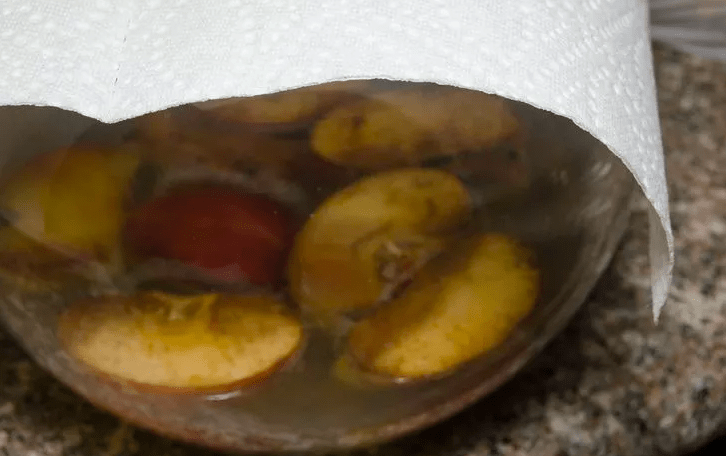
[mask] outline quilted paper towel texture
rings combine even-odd
[[[235,0],[212,2],[197,0],[167,0],[47,2],[43,0],[3,0],[0,8],[0,105],[30,104],[59,106],[109,123],[183,103],[225,97],[258,94],[341,79],[378,78],[436,82],[501,94],[569,117],[620,156],[639,181],[651,203],[651,262],[653,269],[653,303],[656,316],[666,298],[672,264],[672,243],[649,38],[646,0],[519,0],[511,3],[498,0],[370,0],[366,2],[339,0]]]

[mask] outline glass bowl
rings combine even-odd
[[[533,248],[542,283],[533,310],[517,324],[503,343],[443,376],[425,381],[366,388],[338,383],[328,375],[332,349],[312,336],[295,367],[250,390],[242,389],[219,394],[159,394],[108,381],[80,365],[59,342],[57,328],[59,315],[72,300],[85,293],[71,288],[51,292],[21,290],[13,279],[4,279],[0,316],[9,330],[38,363],[90,402],[141,426],[170,437],[224,450],[262,451],[346,449],[385,441],[443,420],[497,388],[519,370],[563,327],[582,303],[609,262],[628,223],[631,199],[637,187],[631,174],[606,147],[569,120],[519,102],[507,101],[524,129],[519,147],[526,151],[527,186],[512,193],[500,185],[489,187],[478,196],[492,200],[478,220],[480,230],[505,232]],[[0,108],[6,130],[0,133],[4,158],[3,176],[8,177],[28,156],[53,150],[79,140],[111,144],[122,142],[135,127],[134,120],[108,125],[60,109],[23,106]],[[305,136],[305,126],[298,125],[290,131],[273,133],[293,139]],[[170,117],[189,110],[189,106],[168,110]]]

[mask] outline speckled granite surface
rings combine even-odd
[[[658,326],[653,324],[648,304],[647,247],[647,220],[643,208],[634,214],[632,225],[614,262],[587,303],[566,330],[526,370],[492,396],[437,427],[361,454],[383,456],[452,455],[507,455],[568,456],[585,455],[662,456],[684,454],[726,430],[726,274],[726,137],[726,64],[714,64],[657,47],[656,60],[677,253],[675,276],[670,301]],[[136,455],[183,456],[215,454],[195,447],[179,444],[121,424],[117,419],[93,408],[41,371],[4,333],[0,332],[0,456],[127,456]]]

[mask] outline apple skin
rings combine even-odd
[[[223,283],[233,283],[246,282],[252,285],[277,285],[281,278],[289,248],[292,241],[292,221],[288,212],[279,204],[264,196],[247,193],[234,188],[212,185],[188,185],[170,190],[165,194],[147,202],[131,212],[124,226],[124,248],[128,256],[138,261],[153,259],[173,260],[195,269],[210,279]]]

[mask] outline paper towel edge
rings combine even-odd
[[[648,202],[649,236],[649,262],[651,270],[651,294],[652,310],[654,322],[658,323],[663,308],[666,302],[671,282],[674,263],[674,241],[669,213],[661,213],[656,209],[653,199],[647,192],[641,180],[633,170],[632,164],[609,144],[576,119],[565,113],[558,112],[556,109],[548,108],[510,94],[505,96],[506,98],[522,102],[539,109],[567,118],[578,127],[592,136],[599,141],[614,155],[619,159],[634,178],[642,192]],[[666,175],[665,167],[661,167],[662,176]],[[666,248],[664,256],[661,248],[664,244]],[[666,192],[666,201],[668,196]]]
[[[666,302],[672,278],[672,273],[674,265],[674,241],[669,213],[661,213],[656,209],[653,199],[647,192],[641,180],[633,170],[632,164],[609,144],[576,119],[567,114],[552,108],[542,106],[512,94],[504,95],[496,94],[512,100],[522,102],[539,109],[567,118],[578,127],[592,136],[604,145],[614,155],[619,159],[634,178],[642,192],[648,202],[649,236],[649,261],[651,269],[651,296],[652,308],[654,323],[658,323],[662,310]],[[662,176],[666,175],[665,167],[661,167]],[[664,244],[666,248],[664,256],[661,248]],[[664,188],[666,200],[668,199],[667,190]],[[457,87],[465,88],[455,83]]]
[[[424,82],[440,84],[493,94],[515,101],[522,102],[534,107],[566,118],[606,146],[611,153],[618,157],[636,181],[649,203],[649,260],[651,268],[651,294],[653,317],[656,324],[666,301],[671,281],[674,262],[673,237],[668,215],[658,212],[650,195],[648,195],[641,180],[633,170],[631,163],[601,138],[568,114],[549,107],[542,106],[515,94],[492,91],[487,92],[477,87],[472,87],[448,80],[438,79],[403,79],[380,75],[355,76],[318,81],[287,87],[282,87],[272,92],[248,94],[237,94],[236,97],[252,96],[289,90],[332,82],[366,79],[385,79],[393,81]],[[41,103],[28,103],[8,104],[2,106],[28,106],[53,107],[76,113],[107,124],[118,122],[146,114],[189,104],[231,97],[226,97],[191,100],[180,100],[172,104],[162,106],[155,110],[139,112],[132,111],[122,116],[113,116],[90,109],[78,109],[61,104]],[[666,255],[663,255],[660,247],[665,243]],[[665,175],[664,167],[661,172]]]

